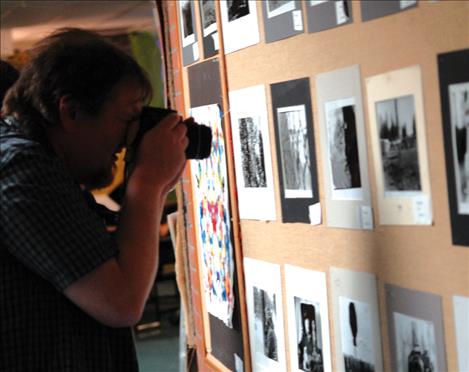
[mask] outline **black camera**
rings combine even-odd
[[[211,151],[212,135],[211,128],[205,125],[198,124],[194,119],[190,118],[183,121],[187,128],[186,136],[190,140],[185,152],[187,159],[204,159],[210,156]],[[142,108],[139,130],[130,148],[135,151],[145,133],[156,125],[169,114],[176,113],[173,109],[157,108],[146,106]]]

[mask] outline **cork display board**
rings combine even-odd
[[[338,352],[349,348],[344,344],[337,345],[340,326],[334,323],[340,319],[337,296],[331,268],[366,274],[376,278],[377,302],[366,303],[367,297],[350,290],[343,299],[344,314],[350,315],[349,306],[354,303],[353,316],[360,318],[367,311],[378,311],[376,322],[380,329],[368,332],[375,337],[380,337],[381,344],[373,359],[388,372],[399,364],[394,355],[404,347],[396,343],[395,335],[404,334],[411,339],[413,334],[435,332],[435,341],[428,348],[440,370],[457,371],[459,340],[452,296],[469,297],[469,246],[453,244],[449,203],[438,64],[438,55],[469,48],[469,1],[428,1],[396,2],[399,12],[379,13],[377,9],[364,9],[361,1],[347,1],[349,19],[338,26],[311,33],[308,12],[327,5],[307,1],[300,2],[303,24],[309,28],[285,39],[267,42],[264,20],[265,9],[262,3],[249,1],[249,7],[255,6],[260,41],[224,54],[221,11],[232,2],[216,3],[222,103],[222,114],[226,131],[231,129],[228,92],[264,85],[265,89],[273,179],[275,220],[239,219],[236,190],[230,190],[237,268],[236,273],[241,319],[239,345],[223,352],[244,354],[231,362],[219,361],[210,365],[215,370],[250,371],[252,357],[246,305],[243,257],[280,265],[283,324],[281,328],[283,340],[294,340],[295,322],[288,321],[295,302],[288,304],[289,289],[296,286],[286,283],[295,267],[325,274],[326,283],[327,315],[322,317],[328,322],[320,325],[328,328],[327,349],[328,370],[337,370],[345,365]],[[381,195],[376,181],[381,170],[376,168],[375,155],[389,150],[372,148],[383,141],[375,138],[381,133],[370,132],[370,127],[378,118],[370,118],[372,98],[368,100],[367,79],[412,67],[418,68],[423,122],[419,123],[418,136],[425,136],[428,186],[431,220],[428,224],[408,223],[398,220],[390,225],[378,214]],[[317,75],[358,66],[363,114],[364,131],[359,133],[367,159],[365,172],[369,179],[370,210],[366,210],[367,224],[363,221],[352,229],[328,225],[328,213],[325,183],[324,158],[321,142],[324,128],[324,107],[318,105]],[[281,186],[273,101],[271,85],[297,79],[309,79],[312,124],[317,178],[322,219],[319,226],[306,222],[287,223],[283,218]],[[415,296],[402,296],[408,290],[434,299],[435,319],[400,309],[396,304],[406,301],[406,309],[418,308],[422,302]],[[412,123],[405,128],[401,126],[390,141],[397,150],[412,149]],[[304,370],[296,361],[298,353],[293,342],[285,342],[285,370]],[[187,65],[182,71],[186,114],[190,113],[190,87]],[[196,1],[194,12],[198,29],[200,55],[204,55],[200,22],[200,7],[203,1]],[[229,179],[231,186],[243,175],[235,173],[234,154],[229,154]],[[413,203],[413,209],[425,218],[425,204]],[[331,97],[341,97],[340,85],[335,81]],[[390,300],[389,287],[402,289],[393,292]],[[409,333],[413,318],[417,328]],[[394,318],[390,309],[401,314]],[[191,66],[205,62],[196,60]],[[344,93],[352,87],[343,86]]]

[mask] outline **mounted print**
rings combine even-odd
[[[454,322],[454,326],[456,334],[456,346],[458,358],[458,365],[459,371],[469,371],[469,353],[467,352],[469,349],[469,297],[457,296],[453,296]]]
[[[265,87],[262,85],[229,92],[231,111],[231,128],[233,141],[237,188],[238,194],[239,213],[241,219],[276,220],[276,215],[272,165],[269,130],[266,108]]]
[[[178,0],[179,20],[180,34],[182,50],[183,64],[185,66],[191,64],[199,59],[199,52],[197,38],[197,34],[195,25],[194,8],[194,2],[190,0]]]
[[[360,371],[366,372],[383,371],[383,366],[381,343],[377,282],[375,275],[336,268],[330,268],[330,281],[332,288],[336,369],[347,372]]]
[[[232,318],[234,303],[233,281],[234,275],[234,261],[233,246],[231,238],[231,222],[229,204],[228,181],[226,159],[226,150],[220,110],[217,104],[191,108],[190,114],[196,121],[209,126],[212,130],[212,150],[209,158],[201,160],[191,160],[191,169],[193,189],[193,201],[195,213],[195,220],[201,267],[206,307],[208,312],[224,322],[228,327],[232,327]]]
[[[285,279],[289,341],[290,359],[290,371],[331,371],[331,359],[327,295],[326,278],[325,273],[309,270],[295,266],[285,265]]]
[[[219,36],[217,28],[217,24],[215,4],[215,0],[200,0],[199,3],[200,16],[202,33],[203,37],[203,42],[204,58],[208,58],[216,55],[219,49]]]
[[[317,183],[317,174],[313,125],[311,105],[309,80],[306,78],[273,84],[271,85],[272,105],[275,128],[279,179],[281,191],[282,222],[311,222],[310,213],[311,207],[319,202],[319,193]]]
[[[362,21],[369,21],[378,18],[394,14],[403,11],[417,7],[419,1],[415,0],[379,0],[375,1],[360,1],[361,9]]]
[[[469,246],[469,125],[469,71],[467,67],[469,62],[469,49],[462,50],[438,55],[438,62],[443,131],[444,137],[448,194],[451,220],[452,242],[455,245]]]
[[[316,87],[319,115],[322,162],[324,176],[327,216],[327,225],[333,227],[359,229],[373,229],[373,221],[368,170],[367,150],[362,100],[360,71],[359,65],[349,67],[316,75]]]
[[[246,293],[252,365],[253,371],[286,371],[285,341],[284,336],[282,301],[282,292],[280,268],[281,266],[245,257],[244,262]]]
[[[403,372],[418,370],[429,371],[447,371],[446,363],[443,320],[442,313],[442,300],[440,296],[434,294],[411,290],[388,284],[385,284],[388,329],[391,354],[392,371]]]
[[[353,22],[352,11],[352,1],[348,0],[305,0],[308,28],[309,33],[319,32],[340,26],[350,24]]]
[[[223,33],[224,49],[227,54],[256,44],[260,41],[257,17],[257,1],[253,0],[220,0]]]
[[[427,152],[421,76],[420,66],[414,66],[371,77],[366,79],[371,138],[375,169],[380,223],[384,225],[431,225],[433,220]]]
[[[283,39],[299,34],[304,32],[303,19],[301,1],[295,0],[267,0],[262,2],[262,9],[264,22],[264,30],[266,43],[274,42]]]

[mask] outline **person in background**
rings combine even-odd
[[[15,83],[19,76],[19,73],[17,69],[7,62],[3,60],[0,60],[0,108],[2,105],[3,100],[8,89]]]
[[[156,275],[159,227],[166,194],[174,187],[185,167],[186,128],[177,114],[169,115],[145,134],[140,144],[127,184],[118,226],[115,236],[108,233],[102,218],[97,214],[89,191],[109,184],[112,179],[116,155],[132,141],[138,129],[141,108],[151,97],[151,86],[143,71],[132,58],[96,34],[80,29],[61,29],[43,40],[33,49],[31,60],[5,98],[0,123],[1,156],[0,161],[0,371],[100,371],[138,371],[138,366],[131,328],[139,320]]]

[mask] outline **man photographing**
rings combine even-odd
[[[89,203],[89,190],[111,183],[117,153],[131,143],[138,129],[140,112],[151,96],[151,86],[144,73],[133,59],[96,34],[78,29],[64,29],[46,38],[35,47],[31,60],[5,98],[0,125],[1,156],[0,161],[0,371],[138,371],[137,361],[130,327],[139,320],[156,275],[159,225],[167,192],[174,187],[185,166],[186,128],[177,114],[169,115],[145,134],[140,144],[127,185],[116,238],[109,235],[103,222]]]

